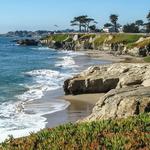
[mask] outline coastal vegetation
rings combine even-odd
[[[120,33],[109,34],[105,33],[80,33],[72,33],[70,34],[53,34],[43,38],[40,40],[42,44],[50,47],[51,48],[69,50],[90,50],[88,49],[95,50],[106,51],[118,52],[121,54],[127,54],[135,56],[145,56],[149,55],[150,48],[150,40],[149,36],[144,34],[140,34]]]
[[[150,45],[150,38],[146,38],[145,40],[142,40],[138,42],[130,43],[128,46],[131,48],[135,47],[140,48],[147,46],[149,47]]]
[[[78,26],[79,28],[79,32],[84,31],[84,32],[88,32],[91,26],[95,25],[96,23],[96,21],[92,18],[90,18],[86,15],[81,15],[83,16],[74,17],[74,18],[71,22],[71,26]],[[92,23],[94,24],[90,26],[90,23]],[[84,30],[81,29],[84,28]]]
[[[75,16],[70,22],[71,27],[72,26],[75,26],[79,28],[78,30],[74,29],[57,30],[53,31],[49,31],[41,30],[33,32],[34,31],[17,31],[13,32],[11,31],[4,35],[8,36],[31,37],[41,37],[46,36],[50,34],[57,33],[69,33],[67,32],[74,33],[72,32],[88,33],[92,32],[93,33],[106,33],[104,32],[111,33],[116,33],[120,32],[129,33],[150,33],[150,10],[146,16],[147,22],[145,22],[141,19],[136,20],[130,23],[129,23],[122,25],[118,23],[119,17],[117,14],[110,14],[109,18],[109,22],[107,22],[102,26],[100,27],[97,25],[98,23],[95,19],[86,15]],[[54,25],[57,26],[58,28],[58,25]]]
[[[104,34],[101,38],[105,39],[103,41],[104,43],[104,41],[109,44],[114,44],[118,43],[127,44],[133,43],[139,40],[140,37],[142,37],[142,35],[130,34],[115,34],[111,36],[113,37],[109,40],[105,40],[111,35],[108,35]]]
[[[124,25],[123,30],[125,33],[139,33],[139,26],[138,26],[134,23],[130,23],[132,24],[128,24]]]
[[[41,30],[33,32],[31,31],[17,31],[13,32],[11,31],[4,35],[8,36],[31,37],[40,37],[47,36],[54,33],[60,34],[63,33],[72,33],[76,32],[83,33],[91,33],[89,32],[96,33],[106,33],[104,32],[111,33],[123,33],[121,32],[128,33],[149,33],[150,31],[150,12],[149,12],[146,17],[147,21],[146,23],[141,19],[137,20],[133,22],[122,25],[118,23],[119,17],[117,14],[111,14],[109,17],[109,22],[105,23],[103,26],[99,27],[98,28],[98,23],[94,18],[90,17],[87,15],[82,15],[74,17],[72,21],[70,21],[71,26],[75,26],[79,28],[78,30],[73,29],[59,30],[51,31],[47,31]],[[56,26],[58,26],[57,24]]]
[[[108,34],[104,33],[100,34],[96,34],[92,33],[94,34],[53,34],[48,36],[41,39],[41,41],[43,40],[47,40],[51,41],[53,40],[58,42],[62,42],[66,40],[69,37],[73,42],[73,39],[74,35],[78,35],[78,39],[79,41],[82,40],[93,38],[94,43],[100,44],[107,43],[121,43],[126,44],[133,43],[139,40],[139,38],[143,37],[147,37],[145,35],[135,34]],[[110,37],[108,36],[112,36],[113,37],[109,40],[106,40]]]
[[[146,17],[148,22],[149,23],[144,23],[144,21],[140,19],[135,21],[136,22],[132,22],[129,24],[121,25],[118,23],[119,17],[117,14],[111,14],[109,17],[110,22],[104,24],[103,28],[100,28],[102,29],[96,27],[97,22],[92,18],[90,18],[86,15],[83,15],[75,17],[74,18],[71,22],[71,26],[78,26],[79,28],[78,32],[113,32],[117,33],[117,32],[134,33],[149,33],[150,31],[150,11]]]
[[[147,16],[148,24],[147,22],[146,27],[148,34],[150,32],[150,10]]]
[[[68,35],[66,34],[57,34],[59,35],[55,35],[47,37],[49,39],[47,40],[52,40],[58,42],[62,42],[68,38]]]
[[[52,129],[45,129],[37,133],[31,133],[30,136],[17,139],[11,137],[0,145],[0,149],[5,150],[29,150],[27,149],[34,150],[43,150],[43,149],[47,150],[51,149],[56,150],[95,150],[104,149],[117,150],[124,149],[126,150],[131,149],[135,150],[139,149],[143,149],[147,150],[150,149],[150,116],[147,114],[142,114],[135,117],[131,117],[124,119],[99,121],[80,123],[73,124],[71,123],[64,125],[62,125]]]
[[[111,23],[114,25],[115,32],[118,32],[117,26],[118,16],[116,14],[112,14],[111,16],[110,14],[110,19]]]
[[[134,23],[139,27],[142,26],[144,24],[143,20],[138,20]]]
[[[148,57],[150,56],[146,57],[145,56],[144,61],[150,63],[150,57]]]

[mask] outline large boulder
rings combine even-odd
[[[106,119],[125,118],[131,116],[137,115],[141,113],[149,113],[150,111],[150,87],[129,87],[125,88],[117,89],[112,90],[106,94],[102,97],[100,99],[95,106],[91,115],[84,119],[84,121],[93,121],[99,119]]]
[[[98,93],[102,93],[110,91],[112,89],[117,89],[126,87],[139,86],[150,86],[150,81],[149,83],[150,77],[150,65],[146,64],[132,64],[124,63],[120,63],[118,64],[114,64],[101,66],[97,66],[91,67],[81,73],[82,74],[76,75],[76,76],[65,81],[64,86],[64,90],[66,94],[75,94]]]
[[[74,78],[71,82],[70,80],[66,80],[64,84],[64,89],[66,94],[74,94],[72,95],[87,93],[102,93],[107,92],[112,89],[115,88],[116,88],[117,84],[118,84],[119,78],[111,77],[113,78],[105,78],[95,77],[93,78],[85,78],[87,79],[81,78]]]

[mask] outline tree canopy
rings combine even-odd
[[[135,23],[131,23],[131,24],[124,25],[123,28],[123,32],[130,33],[138,33],[139,32],[139,28]]]
[[[150,22],[150,10],[147,16],[148,21]]]
[[[109,27],[114,26],[110,23],[106,23],[105,25],[104,23],[104,27]]]
[[[113,25],[114,25],[115,31],[116,32],[118,32],[117,27],[118,15],[114,14],[111,14],[110,16],[110,20]]]
[[[78,26],[79,28],[79,32],[83,31],[82,30],[83,27],[84,29],[84,31],[88,31],[90,26],[90,22],[91,24],[93,21],[94,25],[96,23],[94,19],[92,18],[90,18],[86,15],[81,15],[83,16],[74,17],[74,18],[71,22],[71,26]]]
[[[86,32],[93,31],[91,32],[99,31],[96,26],[97,22],[92,18],[91,18],[86,15],[83,15],[75,17],[74,18],[70,23],[71,23],[71,26],[78,26],[79,28],[79,32]],[[149,22],[144,23],[144,21],[139,19],[140,20],[137,20],[133,23],[128,24],[124,25],[123,30],[125,32],[129,32],[133,33],[141,31],[142,32],[150,32],[150,10],[146,17],[148,21]],[[109,24],[109,22],[104,24],[105,29],[110,27],[112,32],[119,32],[119,28],[122,27],[118,22],[119,16],[116,14],[112,14],[109,16],[110,22]],[[146,28],[146,29],[143,27],[144,25]]]
[[[148,23],[146,27],[146,30],[149,34],[150,30],[150,10],[147,16]]]
[[[138,20],[134,23],[138,26],[142,26],[144,24],[143,20]]]

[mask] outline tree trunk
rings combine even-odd
[[[81,23],[79,26],[79,32],[81,32]]]
[[[115,27],[115,32],[119,32],[117,30],[117,24],[116,21],[114,25]]]
[[[150,22],[149,22],[146,27],[146,32],[149,33],[150,33]]]
[[[89,22],[87,25],[87,32],[89,32]]]
[[[85,33],[87,31],[86,26],[85,24],[85,28],[84,26],[85,30]]]

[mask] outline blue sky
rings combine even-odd
[[[70,25],[70,20],[72,20],[74,16],[82,15],[86,14],[93,18],[99,23],[98,26],[102,26],[104,23],[109,21],[109,16],[112,12],[119,15],[119,23],[124,24],[129,23],[138,19],[143,19],[145,22],[146,20],[145,18],[148,13],[150,9],[150,0],[0,0],[0,33],[3,33],[12,30],[54,30],[57,28],[53,26],[56,24],[58,25],[60,29],[73,28]]]

